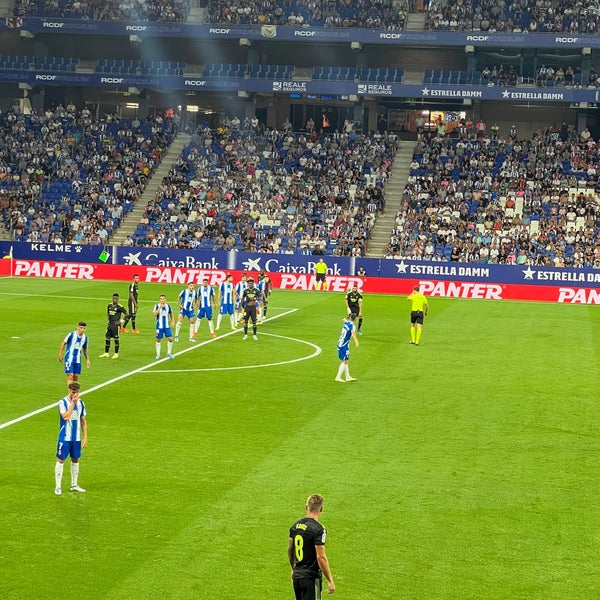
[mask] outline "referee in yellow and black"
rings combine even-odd
[[[326,280],[327,270],[327,266],[323,258],[320,258],[318,262],[315,265],[315,290],[322,290],[327,291],[327,284]]]
[[[410,320],[411,324],[410,328],[411,338],[410,344],[419,345],[422,332],[422,327],[424,318],[428,313],[428,304],[427,299],[420,291],[419,286],[415,286],[412,293],[407,298],[411,303],[411,315]]]

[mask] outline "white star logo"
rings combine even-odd
[[[259,258],[253,259],[249,258],[248,260],[242,262],[242,264],[245,268],[245,270],[250,271],[260,271],[261,269],[260,263],[261,259],[261,257],[257,257]]]
[[[502,97],[505,98],[509,98],[510,94],[510,92],[509,91],[505,89],[502,93]]]
[[[406,274],[408,267],[409,266],[405,264],[404,261],[399,262],[401,263],[396,263],[397,271],[399,273]]]
[[[422,95],[428,95],[430,90],[426,87],[422,89]]]
[[[530,264],[526,270],[523,270],[524,275],[525,275],[524,279],[527,280],[533,280],[535,272],[535,271],[532,270]]]
[[[141,251],[137,253],[130,253],[123,257],[125,264],[130,265],[139,265],[141,266],[142,264],[140,259]]]

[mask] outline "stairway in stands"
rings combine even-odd
[[[188,134],[178,133],[168,150],[165,154],[162,161],[149,180],[142,195],[136,203],[134,209],[126,215],[121,226],[110,240],[110,245],[122,245],[126,238],[134,233],[139,223],[145,212],[146,207],[149,201],[153,200],[158,189],[161,184],[164,177],[167,176],[171,168],[182,152],[190,142],[193,137]]]
[[[385,198],[386,204],[385,213],[378,216],[370,238],[369,246],[366,256],[370,258],[380,258],[384,256],[384,250],[390,239],[391,231],[394,227],[396,215],[401,207],[402,197],[410,172],[410,167],[417,142],[410,140],[401,140],[399,149],[395,156],[393,166],[391,170],[391,179],[389,179],[385,189]]]

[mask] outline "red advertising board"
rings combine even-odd
[[[365,293],[408,295],[417,284],[426,296],[498,300],[521,300],[579,304],[600,304],[600,289],[567,285],[535,285],[438,280],[431,278],[391,278],[347,276],[329,276],[327,280],[329,292],[345,292],[355,283]],[[0,259],[0,275],[19,277],[41,277],[90,280],[128,281],[137,273],[142,281],[149,283],[178,284],[199,283],[206,277],[211,285],[218,285],[225,280],[226,271],[153,266],[119,266],[115,265],[43,261],[16,259]],[[291,290],[314,290],[314,275],[275,272],[270,274],[274,289]],[[235,280],[239,279],[242,271],[231,271]]]

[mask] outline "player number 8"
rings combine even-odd
[[[298,562],[301,562],[303,559],[303,537],[300,535],[296,535],[294,539],[295,555]]]

